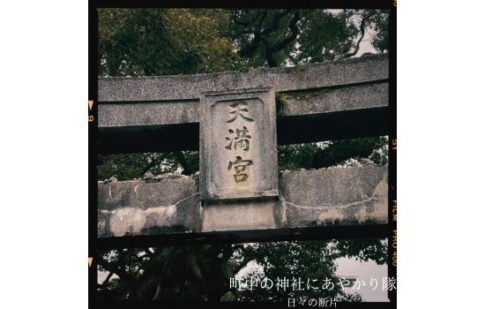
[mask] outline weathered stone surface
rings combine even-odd
[[[198,149],[199,124],[201,115],[199,100],[203,92],[260,87],[272,87],[277,95],[293,95],[278,113],[278,133],[278,144],[285,144],[320,141],[326,139],[353,138],[388,134],[388,61],[387,54],[365,58],[354,59],[290,68],[257,69],[246,72],[234,72],[196,75],[99,79],[98,125],[99,133],[97,138],[98,150],[103,153],[148,152]],[[172,136],[179,136],[179,140],[175,141]],[[318,95],[308,95],[308,91]]]
[[[162,124],[166,125],[184,123],[195,123],[199,122],[199,100],[187,101],[174,101],[160,102],[138,103],[125,103],[103,104],[98,104],[98,123],[99,127],[122,127],[143,126],[158,125]]]
[[[283,110],[283,116],[307,115],[323,113],[339,112],[366,109],[371,109],[383,107],[387,107],[389,104],[388,93],[389,95],[388,82],[384,83],[376,83],[352,86],[341,88],[317,90],[311,92],[307,91],[303,93],[295,92],[282,95],[286,103]]]
[[[98,84],[98,98],[100,102],[117,101],[152,101],[198,99],[201,93],[207,91],[222,91],[230,89],[241,89],[259,87],[273,87],[276,92],[328,87],[342,86],[388,79],[388,55],[377,55],[363,58],[351,59],[309,65],[301,67],[287,68],[256,69],[245,72],[230,72],[210,74],[185,75],[152,77],[100,78]]]
[[[334,168],[283,172],[279,180],[280,197],[263,201],[211,203],[201,208],[198,192],[197,178],[177,175],[168,175],[159,180],[150,182],[137,181],[98,183],[98,237],[159,234],[186,232],[269,229],[317,226],[342,225],[383,224],[388,223],[388,199],[387,166],[365,165],[361,167]]]
[[[280,188],[282,196],[282,205],[285,209],[286,216],[283,221],[287,227],[296,227],[321,225],[344,224],[387,223],[388,209],[388,185],[387,180],[388,166],[365,165],[360,167],[334,168],[284,172],[280,179]]]
[[[278,196],[276,137],[276,118],[274,92],[270,89],[251,89],[203,94],[201,101],[200,148],[200,187],[201,199],[205,201]]]
[[[167,175],[161,179],[148,182],[140,181],[131,181],[102,183],[98,183],[98,237],[133,235],[189,231],[196,232],[201,230],[200,205],[196,178],[179,175]]]
[[[295,92],[287,94],[281,94],[287,103],[281,111],[283,117],[288,116],[307,115],[323,113],[351,111],[365,109],[374,109],[388,106],[388,82],[383,82],[350,86],[332,89],[314,90],[309,94],[307,90],[303,93]],[[200,122],[199,100],[187,100],[185,101],[175,101],[140,103],[136,102],[112,103],[103,103],[98,105],[98,124],[100,128],[123,128],[162,125],[196,123]]]
[[[272,229],[276,228],[274,213],[274,208],[278,205],[275,200],[256,201],[250,201],[227,203],[212,203],[204,206],[203,223],[203,232],[216,231],[258,230],[261,229]]]

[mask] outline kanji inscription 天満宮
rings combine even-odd
[[[200,190],[202,200],[220,200],[229,199],[256,198],[270,196],[277,196],[276,119],[274,93],[272,89],[262,88],[205,93],[201,99],[200,148],[201,175]]]

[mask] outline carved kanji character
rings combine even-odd
[[[229,142],[229,144],[225,146],[225,148],[231,150],[234,146],[234,150],[241,149],[248,152],[250,144],[249,139],[251,139],[251,136],[247,134],[248,130],[244,125],[243,129],[236,129],[236,132],[232,129],[228,130],[231,135],[230,137],[226,137],[226,140],[230,141]],[[231,137],[233,136],[235,132],[236,137]]]
[[[230,170],[234,166],[235,174],[233,175],[236,182],[237,183],[242,182],[247,180],[248,176],[249,175],[245,173],[247,165],[248,166],[253,165],[253,161],[251,160],[243,160],[240,156],[236,156],[236,160],[234,161],[230,161],[228,166],[228,170]]]
[[[240,115],[242,119],[251,122],[255,120],[247,115],[248,111],[248,103],[243,101],[241,102],[236,102],[229,105],[231,107],[231,111],[228,112],[232,115],[234,116],[225,122],[230,123],[236,120]]]

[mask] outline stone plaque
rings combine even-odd
[[[200,145],[200,192],[202,200],[209,201],[254,198],[260,198],[272,196],[278,196],[277,179],[276,121],[275,100],[274,90],[270,88],[257,88],[220,92],[208,92],[203,94],[201,98]]]

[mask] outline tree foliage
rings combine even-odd
[[[379,10],[247,10],[197,9],[98,9],[99,27],[99,73],[103,76],[127,76],[185,74],[225,71],[261,66],[273,67],[340,59],[355,56],[359,50],[366,31],[372,30],[376,32],[371,44],[379,51],[386,52],[388,42],[388,12]]]
[[[98,155],[98,162],[97,171],[99,180],[105,180],[113,177],[120,181],[138,179],[142,179],[146,174],[157,175],[168,173],[180,173],[186,175],[193,174],[199,170],[199,154],[195,151],[171,151],[173,152],[153,153],[122,154]]]
[[[233,43],[223,32],[228,22],[228,13],[223,10],[158,9],[99,9],[99,74],[106,76],[140,76],[200,73],[234,69],[232,60],[235,55]]]
[[[123,299],[177,301],[182,299],[189,301],[284,301],[289,297],[335,297],[341,300],[352,301],[360,301],[359,295],[347,294],[338,286],[338,278],[335,274],[336,266],[335,260],[340,257],[352,257],[364,261],[371,259],[383,265],[387,258],[387,242],[379,239],[366,239],[358,241],[348,240],[274,242],[225,245],[202,245],[156,248],[114,250],[102,253],[99,257],[99,270],[107,272],[108,276],[98,287],[98,298],[104,300],[118,300]],[[306,279],[331,280],[335,287],[331,290],[323,291],[294,290],[290,288],[286,290],[268,289],[239,290],[230,287],[230,280],[242,269],[250,262],[257,263],[263,270],[248,271],[243,275],[242,280],[253,278],[269,278],[274,281],[278,278],[300,278],[306,283]]]

